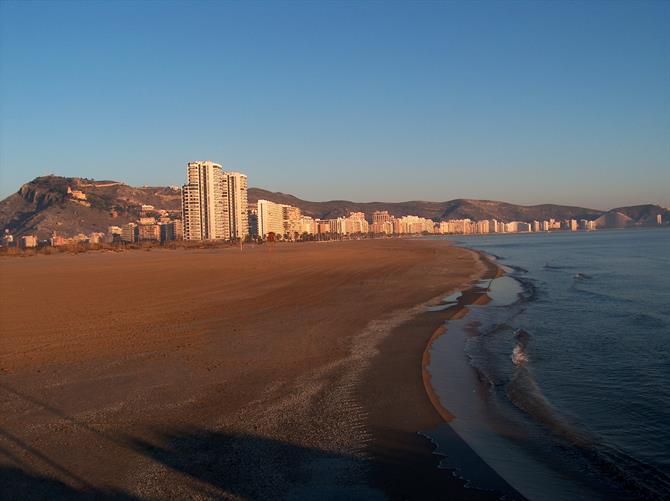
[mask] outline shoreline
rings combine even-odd
[[[484,304],[489,301],[488,297],[482,294],[476,284],[471,284],[468,288],[461,290],[461,295],[456,304],[448,308],[446,317],[443,324],[438,327],[433,333],[425,347],[422,358],[422,378],[425,390],[431,403],[442,417],[448,423],[454,419],[453,413],[442,405],[431,383],[432,376],[428,370],[431,359],[431,350],[434,343],[437,339],[448,332],[448,327],[447,322],[465,317],[469,312],[468,306],[472,304]],[[504,270],[500,266],[496,264],[483,252],[468,249],[478,255],[480,260],[486,268],[485,272],[477,278],[480,280],[484,280],[497,278],[505,274]]]
[[[495,490],[480,488],[469,483],[469,479],[460,478],[456,470],[440,468],[442,456],[433,440],[421,432],[444,426],[452,419],[451,413],[440,404],[430,384],[430,375],[426,369],[430,356],[429,352],[434,339],[447,332],[446,321],[467,315],[467,305],[482,301],[484,295],[474,290],[478,281],[499,276],[503,273],[501,268],[479,251],[464,249],[476,257],[479,269],[471,274],[470,278],[451,290],[463,292],[456,305],[440,311],[427,311],[427,306],[437,304],[449,291],[424,304],[420,312],[392,330],[378,345],[379,351],[366,375],[359,397],[368,415],[368,424],[372,437],[368,450],[373,460],[373,482],[392,499],[443,499],[448,496],[463,499],[499,499],[500,495],[512,493],[522,498],[492,469],[449,427],[441,432],[448,442],[446,451],[466,460],[469,465],[475,467],[480,475],[490,480],[489,484],[502,487]],[[392,392],[394,396],[379,398],[384,392]]]

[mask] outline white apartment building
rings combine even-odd
[[[230,224],[229,215],[227,177],[223,174],[221,165],[208,161],[189,162],[187,167],[188,181],[183,187],[182,198],[182,218],[184,225],[184,240],[218,240],[230,238]]]
[[[257,206],[258,220],[258,233],[261,238],[266,238],[269,233],[283,235],[284,233],[284,204],[279,204],[266,200],[258,200]]]
[[[223,172],[226,179],[228,212],[229,220],[228,226],[230,235],[226,238],[243,239],[249,234],[248,213],[248,183],[246,175],[238,172]]]
[[[330,233],[343,234],[343,235],[359,233],[369,233],[369,225],[363,212],[352,212],[346,217],[341,217],[334,219],[329,220]]]
[[[291,238],[294,238],[295,234],[301,234],[301,216],[302,218],[301,210],[297,207],[286,205],[282,205],[283,225],[284,229],[283,232]]]

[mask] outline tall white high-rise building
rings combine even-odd
[[[182,209],[184,240],[218,240],[230,238],[227,178],[223,173],[221,165],[208,161],[189,162],[187,167],[188,181],[183,187],[182,198]]]
[[[229,238],[244,239],[249,234],[248,219],[248,199],[247,195],[248,185],[246,175],[238,172],[225,172],[227,187],[227,196],[229,223],[230,234]]]
[[[266,200],[258,200],[257,206],[258,220],[258,233],[261,238],[266,238],[269,233],[272,233],[280,235],[284,235],[284,207],[287,207],[283,204],[279,204]]]

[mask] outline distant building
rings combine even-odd
[[[345,220],[345,225],[346,233],[369,233],[369,225],[367,221],[363,212],[351,212]]]
[[[248,183],[246,175],[238,172],[224,172],[221,165],[208,161],[189,162],[187,167],[188,181],[183,187],[182,194],[182,219],[184,227],[184,238],[188,240],[218,240],[243,239],[249,234],[248,215]]]
[[[301,232],[301,220],[302,216],[301,211],[298,207],[287,205],[282,205],[283,229],[283,233],[292,239],[297,232],[298,236]]]
[[[658,225],[662,225],[663,223],[663,219],[661,214],[658,214],[656,217],[656,222]]]
[[[301,235],[307,234],[309,235],[313,235],[318,233],[317,221],[312,218],[308,216],[302,215],[300,219],[299,229],[298,233]]]
[[[104,233],[98,232],[93,232],[89,235],[88,239],[88,243],[91,244],[99,244],[103,242],[104,237]]]
[[[370,232],[377,234],[393,234],[393,217],[386,211],[374,211],[372,214],[372,223],[370,227]]]
[[[317,228],[317,232],[320,234],[326,234],[331,232],[331,230],[329,222],[324,220],[317,220],[316,222]]]
[[[159,238],[161,243],[182,239],[182,225],[181,220],[174,220],[170,221],[158,223],[159,233]]]
[[[141,224],[137,226],[138,232],[137,231],[139,241],[160,241],[160,226],[157,224]]]
[[[113,243],[121,241],[122,228],[119,226],[109,226],[107,233],[104,239],[105,243]]]
[[[488,220],[482,220],[477,222],[477,233],[482,234],[486,234],[490,232],[490,224]]]
[[[266,238],[271,233],[280,235],[284,235],[284,227],[283,204],[279,204],[266,200],[258,200],[257,206],[258,216],[258,235],[262,238]]]
[[[128,243],[133,243],[137,242],[138,238],[138,232],[137,225],[133,222],[126,224],[121,227],[121,241]]]
[[[248,215],[248,186],[247,175],[237,172],[225,172],[226,184],[227,192],[226,196],[228,208],[229,222],[229,234],[227,238],[238,239],[243,239],[249,234]]]
[[[258,219],[258,215],[257,204],[248,204],[248,208],[247,213],[248,221],[249,235],[254,236],[259,236]]]
[[[187,167],[188,183],[183,186],[182,197],[182,219],[184,226],[184,240],[219,240],[229,238],[230,233],[229,218],[227,179],[223,174],[221,165],[208,161],[189,162]]]
[[[369,229],[369,225],[363,212],[352,212],[346,217],[342,217],[329,220],[330,232],[344,235],[360,233],[368,233]]]
[[[19,247],[23,249],[33,248],[37,247],[37,239],[35,235],[26,235],[19,238]]]
[[[73,190],[68,185],[67,192],[68,194],[72,199],[84,201],[88,199],[87,198],[86,194],[81,191],[77,190]]]
[[[175,240],[182,240],[184,236],[183,228],[183,224],[182,220],[178,219],[176,219],[171,221],[171,222],[173,226]]]
[[[66,238],[54,232],[49,240],[50,245],[54,247],[65,246],[68,242]]]
[[[375,224],[380,224],[388,222],[391,222],[392,218],[388,211],[374,211],[372,214],[372,223]]]
[[[159,238],[161,243],[169,241],[175,240],[174,233],[174,226],[169,222],[158,222],[159,232]]]
[[[419,234],[427,232],[432,234],[434,231],[434,224],[432,220],[412,215],[407,215],[399,218],[395,218],[393,222],[394,226],[394,233],[399,234]]]
[[[530,223],[519,221],[513,221],[505,224],[505,232],[509,233],[522,232],[532,232],[532,224]]]

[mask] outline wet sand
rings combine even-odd
[[[206,250],[162,250],[7,258],[0,261],[0,498],[150,498],[246,499],[336,497],[409,499],[494,497],[463,488],[463,482],[438,468],[429,441],[416,433],[443,421],[425,393],[421,361],[431,335],[452,312],[425,312],[425,305],[472,282],[491,268],[474,253],[439,242],[412,240],[371,240]]]
[[[430,374],[427,369],[430,359],[430,345],[441,335],[448,335],[448,320],[460,318],[468,314],[468,305],[486,303],[489,299],[484,290],[469,282],[453,290],[461,290],[462,294],[453,306],[439,311],[428,311],[424,308],[410,319],[397,327],[379,346],[380,355],[376,357],[361,389],[365,399],[375,399],[377,403],[370,411],[369,425],[372,435],[372,448],[378,456],[385,457],[384,465],[378,469],[376,481],[384,486],[394,499],[499,499],[501,495],[521,498],[499,475],[481,460],[457,434],[445,426],[453,417],[450,411],[442,406],[430,383]],[[467,462],[470,470],[476,469],[478,478],[487,478],[487,485],[500,486],[500,490],[488,492],[472,488],[452,493],[444,486],[462,481],[454,478],[455,471],[438,468],[440,457],[434,453],[435,446],[429,439],[417,432],[432,430],[441,426],[440,437],[445,441],[441,445],[451,456],[451,463]],[[472,252],[479,261],[477,278],[494,278],[502,274],[502,270],[482,254]],[[442,295],[431,303],[438,304],[443,299]],[[415,481],[407,482],[407,472]],[[378,397],[386,393],[385,398]]]

